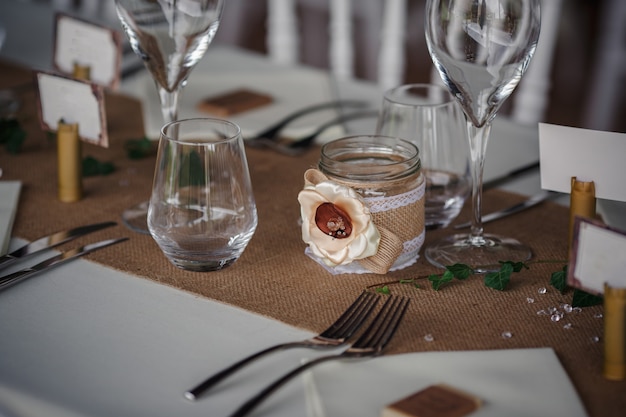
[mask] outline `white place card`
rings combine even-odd
[[[583,290],[589,293],[598,295],[603,294],[605,283],[617,288],[626,288],[626,256],[626,232],[613,228],[595,220],[577,217],[575,221],[571,260],[571,265],[568,271],[568,285]]]
[[[594,182],[596,198],[622,201],[626,201],[626,187],[624,183],[626,176],[626,165],[623,160],[626,153],[626,134],[591,130],[540,123],[539,128],[540,161],[541,167],[541,185],[543,189],[566,193],[571,193],[571,178],[576,177],[578,181]]]
[[[63,120],[66,124],[77,123],[79,127],[79,136],[84,141],[104,147],[108,147],[108,138],[104,102],[104,94],[103,87],[96,84],[64,77],[39,71],[36,75],[39,94],[39,111],[40,121],[43,129],[49,131],[56,131],[59,121]]]
[[[121,48],[121,36],[117,31],[63,14],[59,12],[56,16],[53,62],[54,69],[70,77],[73,73],[75,64],[90,67],[90,81],[114,89],[118,87],[120,82]]]

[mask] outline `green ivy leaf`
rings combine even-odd
[[[115,169],[113,164],[109,162],[101,162],[90,156],[88,156],[83,159],[82,164],[82,171],[83,177],[95,176],[102,175],[107,175],[113,172]]]
[[[21,150],[22,145],[26,137],[26,132],[21,127],[20,123],[15,119],[5,119],[0,121],[0,143],[5,145],[8,152],[12,154],[18,154]]]
[[[454,276],[452,272],[448,270],[447,270],[442,274],[440,275],[432,274],[428,276],[428,280],[431,282],[432,287],[436,292],[440,289],[442,285],[453,280]]]
[[[376,293],[389,295],[391,292],[388,286],[386,284],[385,286],[377,288],[375,290]]]
[[[485,275],[484,282],[487,287],[502,291],[504,290],[510,281],[511,274],[514,270],[514,265],[510,262],[503,262],[499,271],[488,273]]]
[[[603,303],[603,297],[590,294],[584,291],[575,288],[572,301],[572,307],[585,307],[597,305]]]
[[[127,156],[131,159],[141,159],[150,155],[154,153],[154,149],[153,142],[146,137],[144,137],[140,139],[133,139],[127,140],[124,146],[127,152]]]
[[[523,262],[518,262],[506,261],[502,262],[503,261],[500,262],[502,265],[507,264],[511,265],[512,269],[512,271],[517,273],[521,271],[523,269],[529,269],[528,265],[527,265]]]
[[[566,291],[568,287],[567,282],[567,270],[568,266],[566,264],[562,269],[551,274],[550,285],[557,289],[562,294]]]
[[[463,264],[458,263],[450,266],[446,266],[446,270],[451,272],[456,279],[462,280],[466,279],[475,272],[470,266]]]

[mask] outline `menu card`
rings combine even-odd
[[[87,142],[108,148],[108,139],[104,100],[104,92],[102,86],[92,83],[60,76],[39,71],[36,76],[39,93],[38,107],[42,129],[56,132],[58,124],[61,120],[67,124],[77,123],[79,127],[78,133],[81,139]]]
[[[622,201],[626,201],[626,187],[623,182],[626,177],[626,165],[623,160],[626,153],[626,134],[575,128],[539,123],[540,162],[541,166],[541,185],[543,189],[566,193],[571,193],[571,178],[576,177],[578,181],[594,182],[596,198]]]
[[[574,222],[574,238],[572,247],[571,266],[568,270],[568,285],[580,289],[592,294],[599,295],[603,294],[605,283],[618,288],[626,288],[626,277],[623,272],[626,268],[626,257],[622,256],[626,253],[626,232],[606,225],[596,220],[578,217]]]
[[[89,68],[91,81],[106,87],[117,88],[120,82],[121,48],[121,37],[118,31],[75,18],[58,12],[56,17],[53,65],[56,71],[69,76],[73,74],[75,64]]]

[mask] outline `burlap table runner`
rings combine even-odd
[[[85,144],[82,155],[112,162],[117,168],[111,175],[84,178],[85,197],[77,203],[60,203],[56,197],[56,164],[54,139],[41,132],[37,122],[30,73],[5,64],[1,66],[0,87],[26,83],[19,91],[22,101],[19,119],[28,134],[21,154],[9,155],[5,149],[0,149],[0,164],[4,180],[21,180],[23,184],[13,235],[31,240],[51,232],[89,223],[112,220],[121,224],[80,240],[86,242],[111,237],[128,236],[130,241],[90,254],[88,259],[144,278],[280,320],[291,325],[314,331],[322,330],[365,288],[374,284],[426,275],[437,271],[422,258],[412,268],[383,275],[331,275],[302,253],[305,247],[300,238],[298,194],[303,184],[303,172],[316,164],[320,150],[314,149],[301,158],[285,157],[269,151],[248,149],[248,158],[259,215],[259,227],[241,259],[222,272],[194,273],[176,269],[164,257],[150,236],[135,233],[122,226],[120,216],[123,210],[149,198],[155,157],[138,160],[129,160],[124,149],[125,140],[142,136],[140,105],[133,100],[114,94],[106,95],[111,148],[104,149]],[[608,382],[601,374],[603,356],[601,306],[585,308],[581,313],[568,314],[559,322],[552,322],[549,316],[536,314],[541,310],[571,302],[571,293],[562,295],[549,285],[550,274],[564,264],[533,264],[530,269],[515,275],[508,289],[501,292],[485,287],[480,276],[451,283],[439,291],[433,291],[426,280],[421,280],[420,289],[404,284],[391,284],[390,291],[413,298],[409,311],[387,353],[430,351],[554,347],[591,416],[621,416],[626,408],[626,382]],[[549,202],[520,214],[488,225],[488,231],[518,238],[532,247],[537,260],[564,260],[567,249],[568,209]],[[524,197],[495,190],[484,194],[484,208],[486,212],[521,201]],[[427,232],[426,243],[449,234],[452,230]],[[458,220],[469,219],[467,207]],[[540,294],[540,288],[547,288],[546,294]],[[425,335],[432,335],[433,341],[426,340]]]

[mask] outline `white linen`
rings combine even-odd
[[[0,359],[0,403],[9,410],[8,416],[41,415],[43,409],[48,417],[173,416],[225,416],[270,381],[299,364],[303,358],[318,356],[319,352],[297,349],[274,354],[227,380],[210,394],[193,403],[183,398],[183,393],[209,375],[248,354],[278,342],[307,338],[311,333],[237,308],[212,301],[84,260],[79,259],[36,276],[0,294]],[[486,403],[479,415],[532,415],[553,416],[556,409],[571,417],[586,415],[575,392],[552,349],[503,350],[502,351],[414,353],[353,362],[325,363],[312,371],[313,378],[298,379],[284,387],[262,404],[255,415],[324,417],[377,416],[384,405],[431,383],[446,382],[480,396]],[[29,261],[33,263],[41,259],[41,255]]]
[[[4,255],[7,251],[9,244],[15,216],[17,209],[21,187],[21,182],[17,181],[0,181],[0,255]]]

